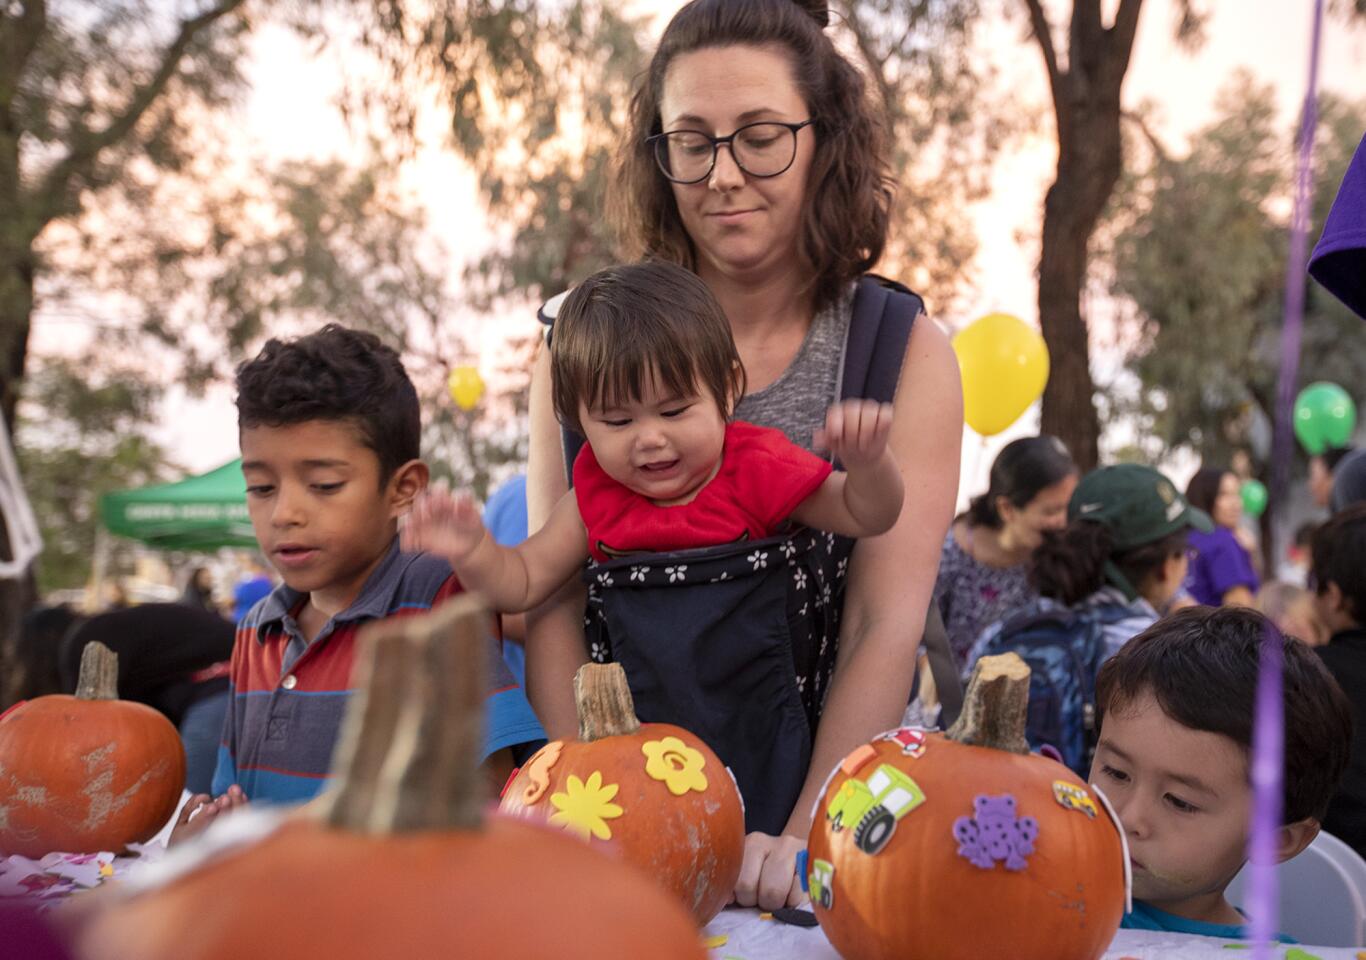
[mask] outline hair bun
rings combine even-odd
[[[794,3],[815,20],[822,29],[827,27],[831,21],[828,0],[793,0]]]

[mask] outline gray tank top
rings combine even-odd
[[[811,451],[813,431],[824,423],[827,411],[838,395],[841,385],[845,345],[856,285],[851,283],[839,298],[816,315],[794,359],[776,380],[761,390],[745,394],[736,407],[735,418],[762,426],[779,429],[794,443]]]

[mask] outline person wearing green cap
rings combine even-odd
[[[1037,682],[1052,690],[1047,703],[1031,709],[1027,733],[1032,747],[1052,746],[1073,770],[1086,770],[1094,732],[1086,719],[1095,706],[1089,699],[1100,665],[1132,638],[1154,624],[1180,590],[1188,569],[1188,531],[1211,531],[1214,525],[1207,514],[1191,506],[1170,480],[1152,468],[1132,463],[1099,468],[1082,477],[1068,504],[1066,528],[1047,537],[1031,556],[1029,577],[1041,596],[985,630],[974,645],[968,667],[983,656],[1015,651],[1040,675]]]
[[[1136,464],[1119,464],[1098,469],[1084,476],[1069,504],[1067,529],[1034,552],[1032,571],[1041,595],[1068,606],[1120,605],[1129,608],[1134,617],[1106,627],[1110,655],[1132,636],[1154,622],[1180,590],[1188,570],[1188,535],[1191,530],[1207,533],[1215,528],[1208,513],[1192,506],[1170,480],[1153,468]]]

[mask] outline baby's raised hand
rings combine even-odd
[[[893,405],[869,400],[852,399],[839,402],[830,407],[824,427],[816,430],[813,438],[815,446],[832,452],[846,468],[855,468],[872,464],[880,458],[886,449],[893,417]]]
[[[404,550],[412,552],[425,551],[441,556],[454,566],[465,560],[475,549],[486,534],[478,508],[467,494],[452,495],[447,489],[437,487],[428,489],[417,498],[402,527],[401,545]]]

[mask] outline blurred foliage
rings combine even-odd
[[[1124,179],[1105,230],[1113,252],[1113,288],[1132,308],[1121,333],[1128,346],[1127,365],[1143,388],[1111,397],[1106,411],[1112,422],[1134,417],[1149,458],[1184,447],[1212,462],[1230,463],[1236,449],[1248,450],[1261,467],[1267,463],[1274,415],[1295,164],[1295,131],[1280,126],[1273,90],[1240,73],[1218,94],[1217,119],[1194,135],[1185,156],[1172,156],[1153,138],[1134,145],[1149,158]],[[1311,279],[1307,288],[1299,383],[1330,379],[1352,390],[1366,380],[1366,351],[1342,347],[1361,338],[1361,321]],[[1351,104],[1326,95],[1319,102],[1310,242],[1319,235],[1336,190],[1366,127],[1366,101]]]
[[[40,594],[55,589],[82,586],[87,580],[94,551],[99,497],[109,492],[159,482],[176,476],[167,451],[146,435],[146,426],[155,409],[159,390],[148,384],[134,367],[105,358],[45,359],[30,376],[26,387],[29,415],[22,418],[16,441],[18,463],[45,542],[37,564],[37,583]]]
[[[392,0],[361,16],[360,40],[384,65],[392,85],[352,84],[345,99],[349,116],[389,119],[397,130],[414,128],[414,92],[437,84],[451,111],[452,142],[478,174],[480,193],[504,240],[469,270],[470,293],[482,307],[508,296],[544,299],[615,259],[615,239],[601,214],[631,92],[648,62],[655,26],[604,0],[486,2],[467,0],[412,4]],[[919,288],[937,312],[945,312],[968,287],[975,242],[964,208],[986,194],[991,159],[1007,136],[1025,126],[1024,113],[1006,94],[992,93],[993,67],[969,47],[984,12],[980,0],[840,0],[832,4],[832,36],[868,73],[872,95],[882,97],[894,117],[897,140],[894,161],[902,183],[890,246],[879,269]],[[401,154],[404,142],[392,139],[384,149]]]

